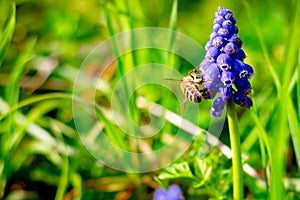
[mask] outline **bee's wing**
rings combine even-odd
[[[205,70],[211,66],[209,65],[216,65],[213,61],[207,58],[204,58],[204,59],[200,64],[199,66],[189,72],[190,74],[195,73],[200,71],[204,72],[202,71],[207,71]]]
[[[199,69],[200,67],[201,71],[205,71],[209,68],[214,65],[216,65],[216,63],[215,63],[211,60],[207,58],[205,58],[200,64]]]

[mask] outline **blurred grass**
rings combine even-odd
[[[16,20],[16,8],[15,3],[7,3],[6,1],[2,1],[1,5],[0,6],[5,9],[1,9],[3,14],[7,13],[6,12],[5,8],[8,4],[9,5],[11,6],[11,10],[9,14],[8,18],[5,18],[5,14],[2,19],[8,19],[7,24],[2,24],[0,25],[4,28],[0,29],[3,30],[0,42],[0,65],[2,64],[4,57],[5,52],[11,40],[15,26]]]
[[[226,1],[190,0],[186,1],[170,0],[135,1],[109,0],[44,1],[24,0],[15,1],[3,0],[0,4],[0,77],[5,77],[0,79],[0,138],[1,146],[0,169],[0,198],[17,199],[139,199],[144,196],[151,200],[153,190],[159,186],[153,177],[162,177],[164,170],[135,175],[123,173],[106,167],[94,160],[80,144],[72,118],[71,93],[76,71],[89,51],[100,42],[120,32],[140,27],[151,26],[168,28],[182,32],[204,45],[212,29],[213,15],[219,5],[233,10],[247,57],[245,61],[254,67],[255,75],[252,82],[255,107],[249,111],[239,109],[240,126],[243,150],[248,156],[245,162],[251,164],[265,179],[265,185],[261,186],[258,180],[247,175],[245,183],[248,198],[283,198],[287,193],[290,198],[300,198],[299,180],[300,144],[299,122],[300,110],[300,90],[299,27],[300,3],[296,0],[282,1]],[[230,198],[232,185],[230,171],[231,167],[226,157],[216,150],[204,160],[198,159],[196,145],[189,149],[182,159],[167,168],[166,172],[185,166],[185,170],[178,170],[174,176],[165,177],[160,183],[164,185],[179,183],[183,188],[186,198]],[[152,62],[167,64],[185,75],[192,65],[172,54],[167,52],[145,50],[118,57],[116,64],[116,71],[107,72],[108,78],[105,82],[111,89],[119,78],[135,66],[145,63]],[[98,89],[97,94],[100,108],[97,114],[109,137],[120,147],[136,152],[142,151],[142,143],[136,143],[119,130],[104,110],[110,109],[111,91]],[[138,89],[130,101],[135,103],[138,96],[143,96],[174,112],[178,112],[179,102],[164,89],[159,90],[155,86]],[[171,136],[177,129],[173,125],[167,124],[159,135],[145,142],[151,150],[166,146],[165,136]],[[147,110],[140,110],[133,104],[129,104],[132,117],[137,124],[147,123]],[[210,119],[208,110],[210,105],[202,103],[200,123],[205,129]],[[194,184],[181,177],[187,172],[192,180],[202,179]],[[228,132],[225,126],[221,139],[228,144]],[[171,36],[165,40],[171,50],[175,38]],[[296,183],[294,189],[284,182],[295,183],[285,178],[294,178]],[[114,54],[118,55],[118,43],[114,41]],[[129,37],[130,45],[134,48],[134,34]],[[27,80],[32,80],[34,90],[26,85]],[[227,186],[217,190],[216,181]],[[49,59],[58,64],[53,68],[49,67]],[[208,173],[210,168],[214,169],[213,174]],[[44,76],[45,80],[39,82],[39,78]],[[45,76],[43,69],[48,71]]]

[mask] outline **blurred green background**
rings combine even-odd
[[[72,0],[57,1],[51,0],[38,1],[32,0],[0,0],[0,142],[1,146],[0,163],[0,199],[151,199],[154,191],[157,187],[176,183],[181,186],[186,199],[227,199],[232,197],[232,181],[231,162],[217,147],[204,159],[200,159],[197,153],[204,140],[204,136],[198,136],[188,151],[176,162],[165,169],[141,174],[129,174],[106,167],[94,159],[80,143],[72,117],[72,104],[71,97],[75,74],[88,53],[98,44],[113,35],[133,28],[150,27],[160,27],[173,29],[182,32],[204,46],[211,32],[214,14],[219,6],[231,9],[236,19],[240,37],[243,41],[243,48],[247,56],[245,62],[253,66],[255,74],[251,81],[253,92],[254,107],[249,110],[238,109],[243,153],[247,155],[245,162],[251,165],[261,177],[256,177],[245,174],[245,194],[248,199],[265,199],[271,197],[286,195],[287,199],[300,199],[300,177],[299,173],[300,153],[299,118],[300,92],[299,35],[300,13],[298,0],[261,1],[187,0],[114,0]],[[105,75],[104,80],[110,88],[105,91],[97,90],[97,101],[101,107],[109,110],[112,88],[121,75],[133,68],[134,64],[152,61],[146,52],[139,54],[134,52],[121,58],[123,65],[117,62],[113,63]],[[151,101],[162,105],[167,109],[178,113],[178,99],[170,100],[171,93],[162,89],[157,92],[155,88],[145,87],[137,91],[134,98],[142,96]],[[154,61],[158,63],[170,65],[184,75],[193,67],[180,58],[169,56],[166,60],[166,52],[156,51]],[[167,124],[160,135],[146,141],[148,148],[153,149],[167,145],[166,139],[162,135],[173,138],[176,128],[171,124]],[[126,137],[104,113],[100,121],[122,140]],[[131,105],[134,114],[133,118],[141,125],[149,120],[148,112]],[[210,120],[208,103],[203,103],[200,108],[207,111],[200,119],[201,127],[205,129]],[[230,146],[226,125],[220,139],[225,145]],[[142,150],[125,139],[126,149],[138,152]],[[163,94],[169,95],[167,99]]]

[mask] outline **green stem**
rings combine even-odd
[[[62,170],[60,180],[58,184],[58,188],[56,193],[55,200],[60,200],[64,199],[64,195],[66,190],[67,190],[69,179],[69,159],[67,155],[63,155],[62,168]]]
[[[244,194],[243,193],[243,175],[242,162],[241,153],[240,136],[239,132],[238,127],[237,113],[236,112],[234,103],[232,101],[228,101],[226,106],[227,108],[228,123],[229,127],[230,138],[231,148],[233,153],[232,157],[233,173],[233,195],[234,199],[243,199]]]

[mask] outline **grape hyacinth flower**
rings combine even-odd
[[[254,72],[252,67],[243,61],[246,57],[245,52],[241,49],[242,45],[242,41],[237,34],[238,34],[238,29],[236,25],[236,21],[231,11],[220,6],[215,14],[215,18],[213,24],[213,32],[210,36],[210,39],[205,46],[207,52],[205,58],[201,64],[201,72],[206,81],[204,84],[204,89],[210,92],[210,96],[207,98],[213,99],[218,93],[219,95],[214,101],[210,112],[213,117],[220,117],[225,106],[225,103],[232,99],[234,103],[239,105],[244,108],[250,108],[253,104],[249,95],[251,91],[251,85],[249,81]]]
[[[154,193],[153,200],[184,200],[184,198],[182,194],[182,192],[179,186],[177,185],[171,185],[168,190],[161,188],[156,189]]]

